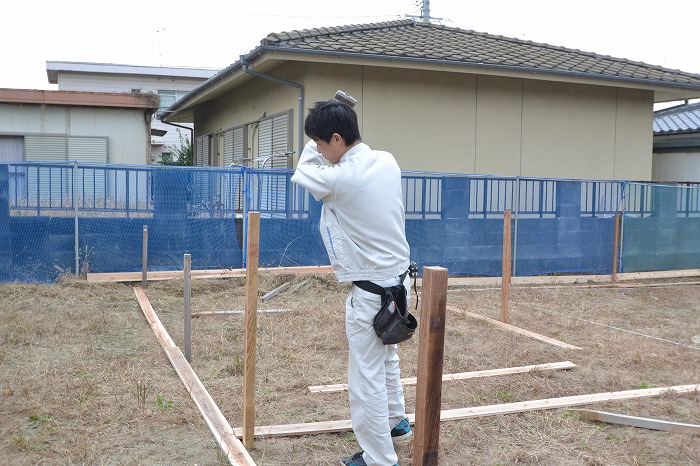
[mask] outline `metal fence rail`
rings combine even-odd
[[[159,188],[158,174],[175,172],[169,186],[160,188],[167,195],[182,199],[189,217],[226,217],[241,216],[248,210],[256,210],[271,218],[305,218],[308,214],[310,195],[290,181],[293,171],[288,169],[254,169],[242,167],[177,167],[110,165],[84,163],[24,162],[9,164],[9,207],[13,215],[64,216],[77,211],[80,216],[153,216],[155,206],[155,193]],[[652,216],[654,212],[653,190],[662,185],[620,181],[566,180],[448,174],[408,171],[403,173],[402,182],[407,219],[440,219],[444,208],[443,187],[447,179],[463,179],[465,192],[464,218],[496,218],[509,209],[522,218],[554,218],[557,214],[557,188],[563,183],[577,183],[581,190],[580,212],[583,217],[609,216],[619,212],[638,217]],[[700,215],[700,185],[693,183],[677,184],[677,216],[692,217]]]

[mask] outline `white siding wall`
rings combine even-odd
[[[687,181],[692,182],[700,182],[700,151],[692,152],[687,152],[659,153],[654,153],[653,174],[653,179],[657,181],[666,182],[671,182],[676,181],[683,182]]]
[[[128,75],[106,74],[97,72],[89,73],[62,71],[58,73],[58,90],[71,91],[105,92],[128,93],[137,88],[141,93],[151,92],[157,94],[159,90],[180,91],[188,92],[202,83],[204,79],[176,77],[164,77],[137,75]],[[171,152],[173,148],[180,146],[180,135],[184,138],[190,138],[190,131],[164,124],[154,116],[151,126],[155,129],[167,131],[166,135],[162,137],[152,137],[152,159],[158,159],[161,152]],[[193,127],[183,122],[183,126]]]
[[[108,137],[107,157],[109,162],[114,163],[139,164],[148,163],[147,145],[150,129],[144,122],[144,109],[124,109],[50,106],[26,104],[0,104],[0,126],[4,135],[22,136],[27,135],[44,135]]]

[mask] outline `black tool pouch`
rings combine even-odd
[[[382,304],[380,309],[374,318],[373,325],[375,332],[385,345],[398,344],[411,338],[417,328],[417,319],[407,311],[406,289],[403,283],[405,273],[401,278],[400,284],[395,286],[385,288],[368,281],[362,281],[354,282],[357,286],[366,291],[382,296]]]

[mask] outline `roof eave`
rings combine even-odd
[[[381,62],[381,66],[404,67],[408,64],[420,64],[427,69],[439,69],[444,71],[446,67],[463,72],[478,71],[487,74],[534,79],[565,81],[580,83],[616,85],[653,91],[657,102],[700,97],[700,85],[691,85],[682,83],[587,73],[527,67],[521,67],[473,62],[461,62],[450,60],[357,53],[290,48],[266,45],[260,45],[246,55],[241,59],[250,64],[255,62],[262,63],[266,59],[282,60],[286,57],[304,61],[315,61],[319,57],[323,57],[325,63],[344,63],[361,61],[372,63]],[[193,108],[207,101],[210,95],[235,80],[235,73],[243,74],[240,59],[193,90],[165,111],[162,120],[166,122],[181,121],[190,121],[183,118],[192,118]]]
[[[261,48],[266,52],[313,56],[336,57],[343,62],[349,59],[358,59],[376,61],[382,61],[385,66],[397,66],[396,63],[404,64],[409,63],[415,64],[419,63],[427,65],[438,66],[442,68],[446,66],[468,70],[487,70],[497,72],[493,74],[524,74],[523,77],[532,78],[532,74],[549,76],[575,78],[578,82],[582,79],[606,82],[626,83],[645,88],[653,87],[689,90],[697,90],[700,94],[700,84],[696,85],[675,82],[617,76],[601,74],[576,72],[565,70],[512,66],[506,65],[438,59],[357,53],[352,53],[329,51],[309,50],[290,48],[262,46]]]

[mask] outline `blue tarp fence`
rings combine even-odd
[[[318,229],[321,205],[303,189],[290,182],[292,170],[233,167],[186,167],[106,165],[74,162],[52,163],[0,163],[0,281],[52,282],[65,273],[141,271],[144,228],[148,229],[148,270],[183,270],[183,254],[191,254],[192,269],[234,269],[244,267],[247,212],[260,211],[260,267],[324,265],[329,263]],[[611,274],[615,213],[622,214],[622,231],[618,262],[619,272],[700,268],[700,186],[693,184],[664,185],[628,181],[543,179],[422,172],[403,172],[403,185],[407,233],[412,259],[421,264],[447,267],[451,275],[499,276],[501,272],[504,211],[512,210],[512,275],[569,274]]]

